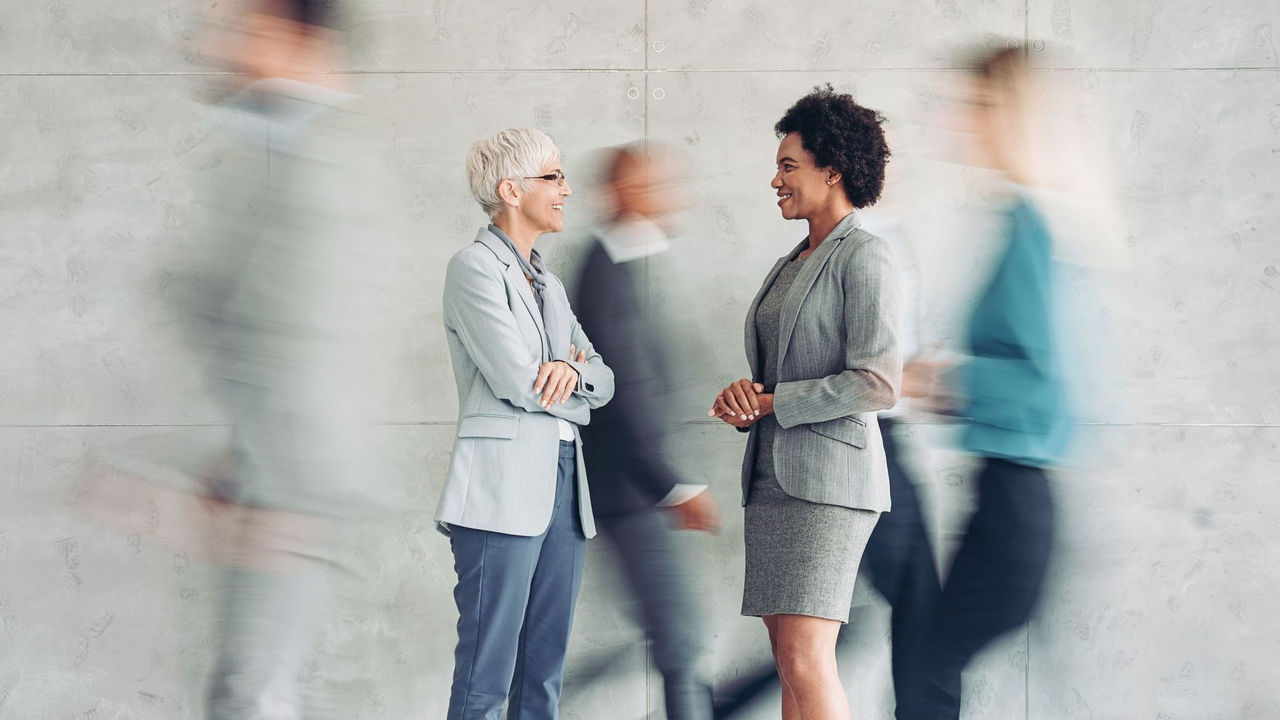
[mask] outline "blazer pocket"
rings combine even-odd
[[[807,425],[810,430],[826,437],[860,448],[866,448],[866,429],[864,424],[853,418],[842,417],[827,421]]]
[[[505,439],[515,439],[518,433],[519,418],[514,416],[506,416],[480,414],[463,417],[459,423],[457,437],[479,437]]]

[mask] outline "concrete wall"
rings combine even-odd
[[[769,129],[789,103],[817,82],[830,81],[887,115],[896,159],[886,209],[901,221],[923,265],[926,338],[948,341],[962,300],[984,274],[983,225],[974,212],[979,177],[937,159],[936,129],[921,120],[943,104],[959,44],[1008,37],[1041,49],[1070,46],[1078,60],[1060,70],[1108,111],[1098,121],[1116,164],[1130,266],[1108,308],[1124,350],[1125,408],[1095,430],[1100,446],[1125,450],[1093,469],[1064,474],[1057,486],[1063,523],[1059,559],[1046,605],[1031,627],[986,652],[968,676],[968,718],[1280,718],[1276,558],[1280,556],[1280,374],[1275,369],[1280,216],[1280,5],[1262,0],[1032,0],[764,3],[741,0],[564,0],[548,3],[365,0],[352,10],[353,77],[380,118],[388,189],[388,315],[376,353],[384,369],[378,428],[401,499],[394,518],[356,528],[342,550],[353,571],[335,581],[335,612],[317,642],[306,680],[352,718],[438,718],[446,705],[453,637],[451,556],[429,520],[448,457],[456,409],[440,323],[443,264],[483,219],[466,195],[461,158],[469,141],[502,127],[533,124],[559,140],[571,179],[590,174],[590,149],[644,137],[666,141],[688,153],[696,204],[677,252],[696,276],[652,279],[664,302],[694,304],[701,350],[680,451],[690,478],[708,482],[728,521],[721,536],[692,539],[702,589],[713,606],[717,678],[728,680],[767,657],[762,627],[737,615],[742,571],[737,479],[742,437],[699,419],[696,410],[724,381],[744,374],[740,319],[765,270],[805,232],[777,218],[768,185],[776,142]],[[86,451],[158,432],[192,447],[216,443],[223,421],[162,308],[182,250],[196,242],[193,200],[200,169],[211,163],[209,110],[195,99],[208,70],[190,43],[206,1],[43,2],[0,5],[0,468],[0,718],[195,718],[212,649],[215,591],[209,566],[86,522],[76,495]],[[566,686],[565,718],[662,716],[659,687],[604,546],[592,543]],[[889,718],[887,611],[862,589],[850,629],[861,641],[843,666],[857,718]],[[972,499],[966,460],[927,443],[942,431],[921,424],[908,432],[920,442],[919,472],[945,550]],[[564,237],[542,243],[566,271],[592,215],[580,184]],[[622,651],[617,670],[588,688],[577,680],[602,652]]]

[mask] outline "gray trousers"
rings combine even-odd
[[[317,559],[286,571],[268,572],[231,568],[223,570],[218,653],[208,692],[208,719],[213,720],[295,720],[320,716],[320,708],[312,707],[304,714],[298,683],[298,676],[321,618],[327,568]]]
[[[620,558],[631,588],[641,607],[643,624],[651,641],[654,662],[663,678],[666,712],[669,720],[710,720],[712,716],[711,682],[705,663],[707,634],[700,605],[690,582],[690,567],[676,531],[670,525],[664,510],[652,509],[635,514],[601,519],[599,525]]]
[[[453,592],[459,613],[455,666],[447,720],[500,720],[504,704],[508,704],[507,720],[556,720],[566,653],[583,566],[585,541],[578,510],[574,443],[561,441],[554,509],[549,527],[540,536],[526,537],[455,526],[450,530],[458,582]]]

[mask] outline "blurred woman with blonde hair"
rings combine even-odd
[[[908,693],[901,693],[897,718],[957,720],[961,707],[961,673],[972,657],[998,637],[1025,624],[1039,600],[1051,555],[1056,516],[1047,469],[1061,462],[1074,441],[1073,382],[1077,355],[1066,348],[1062,286],[1065,264],[1116,265],[1114,225],[1107,214],[1099,155],[1089,155],[1084,137],[1067,127],[1077,120],[1058,101],[1065,97],[1028,65],[1022,49],[1014,46],[981,56],[973,65],[966,112],[974,164],[996,172],[1005,183],[1004,248],[968,319],[968,361],[945,372],[945,393],[934,378],[942,369],[919,363],[909,367],[904,385],[931,388],[966,419],[962,448],[983,460],[977,476],[977,503],[919,650]]]

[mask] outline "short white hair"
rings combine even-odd
[[[542,175],[542,168],[548,161],[559,158],[560,152],[550,137],[538,130],[530,128],[514,128],[501,131],[487,138],[474,142],[468,150],[466,158],[467,177],[471,193],[492,220],[505,205],[498,191],[498,187],[503,179],[514,179],[522,189],[527,189],[529,182],[523,178]]]

